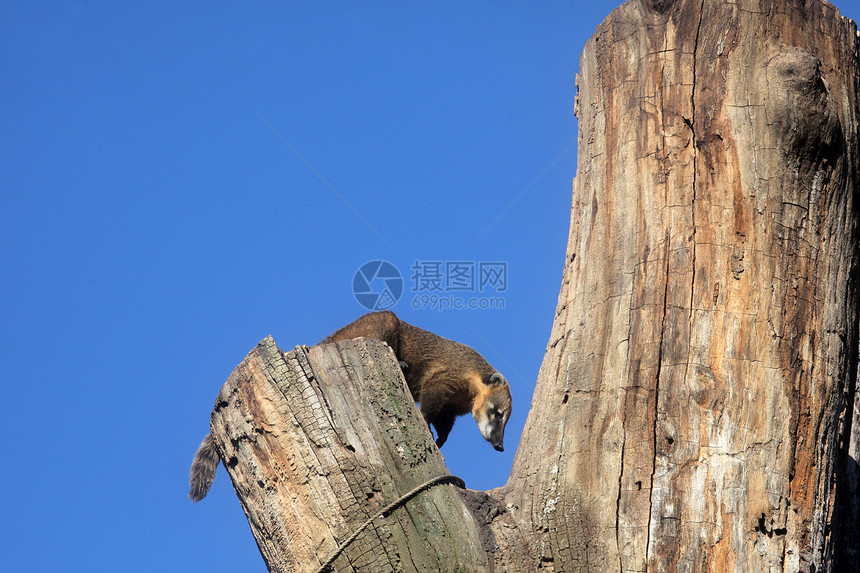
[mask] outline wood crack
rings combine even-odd
[[[654,479],[656,474],[658,437],[659,387],[663,354],[663,345],[666,323],[666,315],[668,308],[669,281],[670,277],[669,250],[669,238],[668,233],[666,237],[665,278],[663,300],[662,318],[658,351],[654,389],[655,396],[654,401],[652,446],[653,444],[652,468],[650,479],[648,529],[646,540],[646,563],[648,558],[647,554],[650,550],[650,544],[654,505]]]

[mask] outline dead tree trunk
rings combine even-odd
[[[577,111],[580,122],[579,156],[566,267],[553,331],[505,498],[518,502],[520,530],[535,532],[541,558],[564,570],[619,571],[818,571],[831,568],[834,554],[857,551],[856,500],[848,501],[849,440],[857,369],[857,320],[858,64],[856,26],[825,1],[657,0],[625,3],[600,26],[582,54]],[[849,537],[833,520],[835,511],[847,511],[856,532]]]
[[[482,571],[837,571],[856,564],[860,554],[857,459],[860,454],[860,399],[856,391],[858,360],[858,120],[860,116],[860,47],[855,26],[824,0],[632,0],[612,13],[584,48],[576,107],[580,123],[579,156],[566,263],[555,321],[530,412],[507,486],[487,493],[457,492],[453,485],[436,485],[366,529],[335,563],[337,571],[453,570]],[[369,342],[353,342],[281,355],[265,340],[232,376],[213,415],[213,431],[267,562],[273,571],[312,570],[350,533],[382,506],[445,469],[402,384],[394,357]]]

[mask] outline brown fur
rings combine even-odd
[[[437,444],[440,448],[445,442],[456,417],[472,412],[485,438],[499,451],[503,451],[503,431],[511,410],[511,398],[507,381],[482,356],[469,346],[449,340],[404,322],[389,311],[365,314],[320,342],[329,343],[361,337],[375,338],[386,342],[404,366],[404,375],[413,397],[419,404],[425,420],[437,429]],[[491,434],[481,424],[482,420],[494,426]],[[500,424],[494,420],[494,413],[498,416]]]
[[[510,416],[512,402],[509,387],[504,377],[487,363],[483,357],[469,346],[446,339],[404,322],[389,311],[366,314],[335,332],[319,344],[332,343],[361,337],[374,338],[385,342],[392,348],[400,363],[413,398],[418,402],[425,421],[436,429],[438,448],[445,443],[457,417],[472,412],[483,436],[499,451],[503,451],[504,428]],[[196,502],[206,496],[215,476],[219,458],[211,433],[204,439],[195,456],[191,470],[191,486],[189,497]]]

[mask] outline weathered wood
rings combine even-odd
[[[631,0],[611,14],[584,48],[578,81],[579,155],[566,263],[555,320],[527,422],[507,486],[487,492],[458,492],[450,485],[433,487],[362,534],[336,563],[337,571],[677,571],[849,571],[860,561],[860,397],[857,392],[858,346],[858,192],[860,188],[860,46],[856,26],[823,0]],[[373,341],[357,341],[281,354],[267,338],[232,375],[213,415],[213,430],[266,561],[273,571],[312,570],[367,517],[418,483],[447,471],[404,385],[392,353]]]
[[[630,1],[611,14],[584,48],[578,85],[579,155],[567,259],[555,323],[510,482],[498,495],[520,507],[506,518],[526,537],[535,532],[533,559],[556,571],[821,571],[856,565],[858,545],[856,499],[849,496],[856,464],[848,455],[857,365],[857,320],[858,64],[856,26],[825,1],[716,0]],[[845,522],[834,522],[834,508]]]
[[[270,572],[313,571],[368,518],[415,487],[448,472],[429,431],[412,400],[391,349],[377,340],[361,339],[282,353],[271,338],[264,339],[236,369],[221,390],[212,418],[212,432]],[[387,515],[374,520],[332,564],[338,571],[485,571],[489,560],[455,486],[441,483],[421,492]]]

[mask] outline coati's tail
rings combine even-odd
[[[211,432],[205,437],[195,455],[190,472],[190,486],[189,496],[192,501],[196,502],[204,498],[207,494],[214,480],[217,468],[220,458],[215,445]]]

